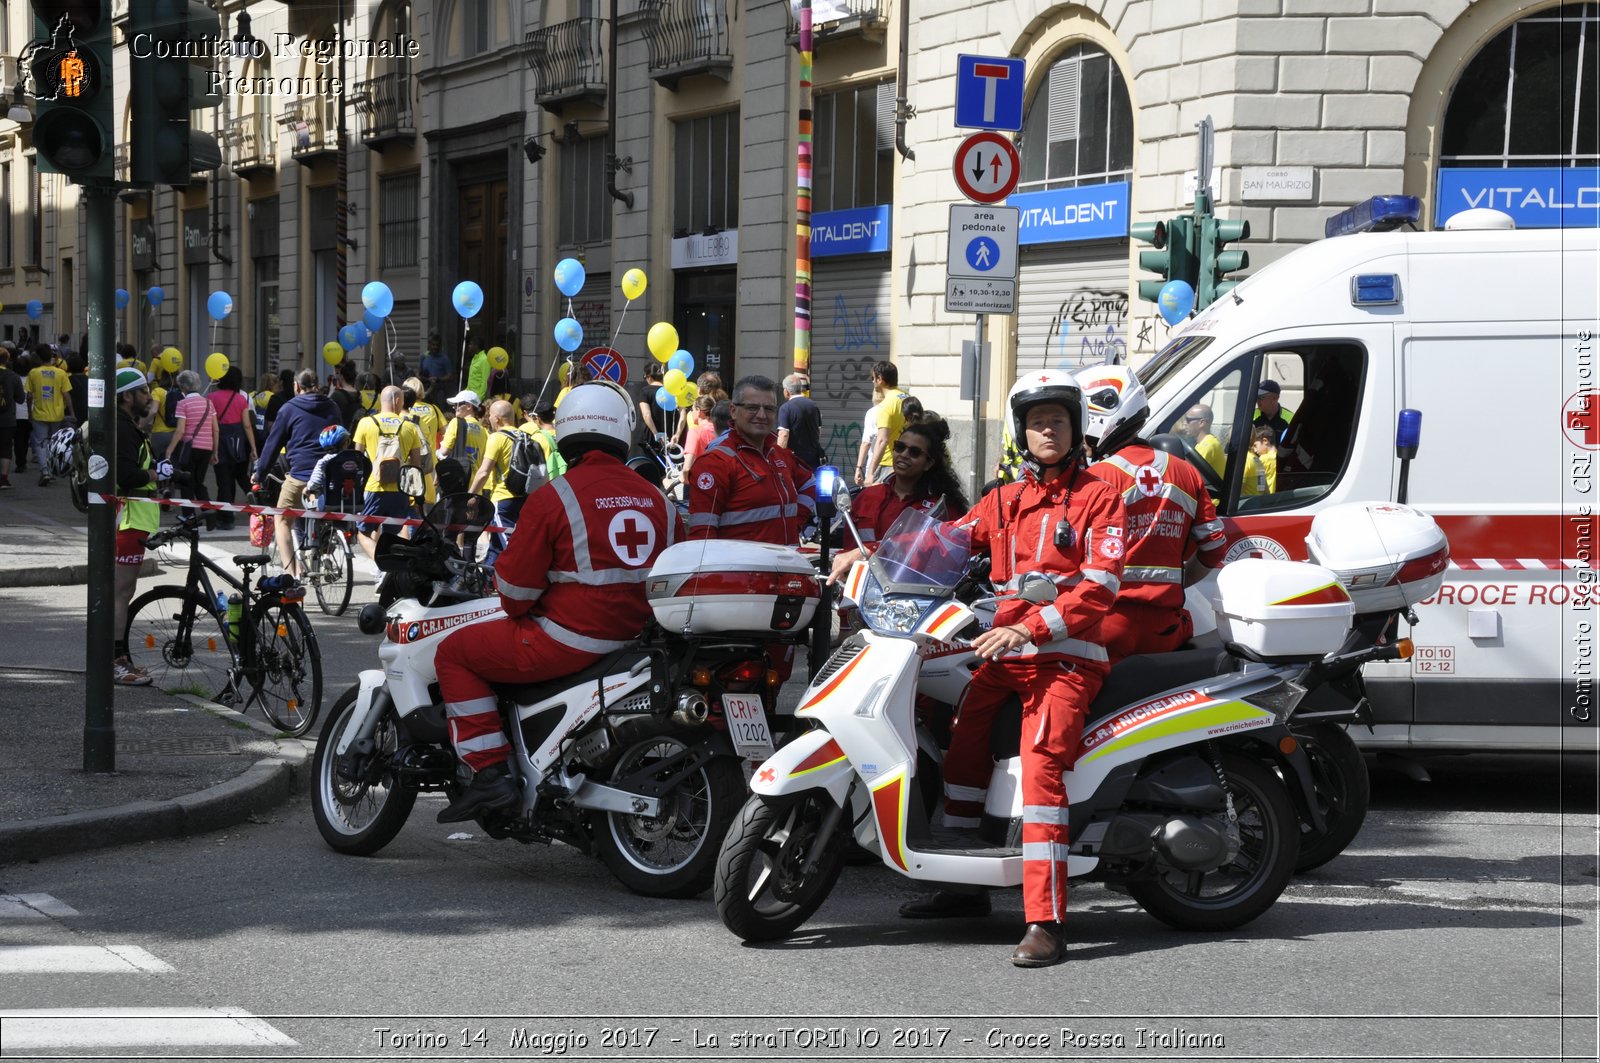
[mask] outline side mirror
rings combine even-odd
[[[1059,593],[1053,581],[1043,573],[1031,572],[1024,575],[1019,594],[1020,598],[1033,604],[1044,604],[1054,601]]]
[[[425,478],[421,469],[410,465],[400,468],[398,483],[399,490],[420,505],[426,496]]]
[[[832,501],[839,513],[848,514],[852,511],[853,505],[853,499],[851,493],[847,490],[839,490]]]

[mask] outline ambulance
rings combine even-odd
[[[1311,520],[1322,509],[1352,501],[1398,501],[1431,515],[1446,533],[1451,558],[1443,587],[1417,607],[1412,660],[1367,667],[1372,726],[1350,731],[1367,748],[1422,751],[1475,750],[1570,751],[1596,749],[1596,668],[1600,666],[1600,568],[1596,565],[1600,430],[1600,229],[1516,230],[1506,214],[1477,209],[1455,217],[1438,231],[1357,231],[1301,247],[1251,276],[1180,327],[1138,374],[1149,392],[1152,413],[1144,433],[1187,433],[1192,447],[1211,434],[1221,446],[1197,446],[1215,462],[1197,459],[1229,528],[1228,560],[1247,556],[1305,559]],[[1275,382],[1291,421],[1276,442],[1274,483],[1247,456],[1262,382]],[[1188,593],[1198,632],[1215,626],[1208,602],[1215,576]]]

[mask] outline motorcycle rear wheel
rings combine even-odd
[[[825,793],[815,791],[773,799],[751,796],[725,839],[718,861],[713,897],[726,927],[744,941],[772,941],[789,936],[817,910],[829,894],[844,864],[847,823],[842,822],[824,849],[814,874],[806,875],[805,860],[830,803]]]
[[[698,896],[709,887],[715,874],[718,848],[736,814],[746,786],[738,761],[730,756],[717,756],[705,762],[663,798],[663,814],[655,817],[615,812],[594,813],[595,839],[599,857],[623,885],[634,892],[650,897],[683,898]],[[690,737],[666,731],[641,738],[625,748],[613,763],[610,778],[629,775],[654,762],[671,757],[694,744]]]
[[[1318,832],[1302,822],[1299,854],[1295,867],[1297,873],[1316,868],[1338,856],[1358,835],[1368,810],[1370,797],[1370,780],[1361,751],[1345,729],[1331,722],[1321,722],[1295,732],[1311,763],[1314,791],[1326,824],[1325,830]]]
[[[1128,893],[1151,915],[1176,929],[1208,931],[1234,929],[1251,921],[1271,907],[1293,876],[1299,841],[1299,820],[1280,778],[1255,759],[1225,749],[1219,758],[1238,819],[1240,849],[1232,863],[1208,872],[1170,870],[1154,878],[1127,882]]]
[[[386,768],[379,782],[355,782],[339,777],[335,752],[338,739],[356,710],[359,686],[352,686],[336,701],[323,728],[313,760],[313,813],[319,833],[331,848],[348,855],[371,855],[386,846],[401,831],[416,801],[416,791],[399,786],[391,768]],[[377,757],[388,759],[398,750],[398,724],[391,708],[380,721],[373,737]]]

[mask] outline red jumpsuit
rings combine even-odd
[[[1102,623],[1102,634],[1112,663],[1134,654],[1168,652],[1178,648],[1193,635],[1193,621],[1184,605],[1183,575],[1185,564],[1197,554],[1212,569],[1221,566],[1227,539],[1201,474],[1190,463],[1140,443],[1131,443],[1091,466],[1090,472],[1121,492],[1127,515],[1127,548],[1121,588],[1112,612]]]
[[[770,435],[759,448],[731,432],[697,458],[689,473],[688,496],[689,507],[688,532],[690,539],[732,539],[798,546],[801,530],[815,511],[815,480],[789,450],[776,444],[776,435]]]
[[[873,549],[899,516],[908,509],[929,510],[943,498],[939,495],[916,498],[902,498],[897,495],[892,480],[864,487],[853,499],[851,516],[865,546]]]
[[[658,553],[681,536],[678,519],[662,495],[616,458],[593,450],[560,477],[545,484],[527,498],[514,536],[495,566],[499,592],[506,616],[465,627],[442,640],[434,660],[456,753],[476,771],[508,760],[510,751],[491,684],[540,682],[578,672],[639,637],[651,615],[643,582]]]
[[[1125,512],[1116,490],[1076,467],[1041,485],[1030,472],[1025,480],[992,491],[957,523],[970,528],[974,547],[987,546],[991,554],[991,577],[999,593],[1016,593],[1026,573],[1046,573],[1059,590],[1056,599],[1040,606],[1015,597],[1000,602],[995,626],[1022,625],[1031,633],[1031,643],[978,668],[961,701],[944,764],[947,818],[975,820],[980,813],[993,767],[988,738],[995,712],[1012,693],[1022,698],[1022,743],[1024,902],[1027,922],[1060,922],[1066,910],[1068,835],[1067,795],[1063,775],[1076,760],[1086,710],[1109,669],[1099,629],[1118,592],[1123,569]]]

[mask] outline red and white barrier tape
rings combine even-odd
[[[419,517],[404,518],[353,514],[341,512],[284,508],[253,505],[244,505],[192,499],[148,497],[140,496],[138,500],[171,507],[208,511],[265,515],[290,519],[330,520],[361,525],[401,527],[417,527],[426,523]],[[440,529],[446,532],[474,531],[495,533],[512,532],[513,528],[496,525],[451,524]],[[126,500],[120,496],[89,492],[87,496],[90,504],[119,504]]]
[[[1464,571],[1504,571],[1584,569],[1590,567],[1589,563],[1581,560],[1563,559],[1498,559],[1465,558],[1451,559],[1450,567]]]

